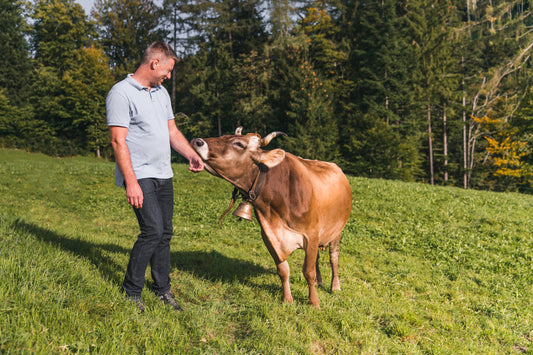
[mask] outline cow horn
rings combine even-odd
[[[243,128],[244,127],[241,126],[237,127],[235,131],[235,135],[242,135],[242,132]]]
[[[265,137],[261,139],[260,144],[263,147],[269,144],[272,139],[278,136],[288,136],[284,132],[276,131],[269,134]]]

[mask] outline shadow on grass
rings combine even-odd
[[[19,232],[31,235],[40,240],[51,244],[65,251],[87,259],[98,269],[104,278],[116,284],[122,284],[125,265],[120,265],[108,255],[111,253],[117,253],[128,254],[129,250],[115,244],[108,243],[104,244],[99,244],[93,243],[80,239],[71,238],[65,235],[61,235],[55,232],[37,225],[18,220],[13,223],[13,228]]]
[[[122,254],[126,256],[124,260],[129,256],[130,250],[111,243],[100,244],[59,234],[55,232],[32,223],[28,223],[19,219],[12,224],[13,230],[30,235],[39,240],[46,242],[74,255],[82,257],[88,260],[97,268],[104,278],[120,287],[122,284],[127,262],[123,265],[116,262],[113,257],[114,254]],[[266,288],[269,293],[276,294],[279,290],[278,285],[267,286],[263,285],[259,286],[250,280],[255,276],[270,273],[266,269],[250,262],[228,257],[214,250],[209,252],[197,251],[192,252],[182,251],[171,253],[171,265],[179,270],[193,273],[196,277],[211,281],[215,280],[230,283],[236,280],[249,286]]]
[[[210,252],[196,251],[192,252],[182,251],[171,253],[171,265],[179,270],[189,272],[200,278],[210,281],[219,281],[229,283],[236,281],[245,285],[265,290],[273,295],[277,295],[280,291],[281,287],[278,283],[266,284],[259,284],[254,282],[253,278],[259,275],[274,274],[277,272],[269,271],[255,263],[234,258],[230,258],[212,249]]]

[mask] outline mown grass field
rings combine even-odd
[[[304,251],[297,251],[289,258],[294,305],[281,304],[281,286],[273,262],[261,240],[257,222],[240,221],[228,214],[219,230],[216,220],[228,205],[232,186],[205,173],[191,174],[184,165],[175,165],[175,235],[172,242],[172,289],[186,312],[177,313],[163,305],[146,289],[142,295],[148,309],[142,314],[119,292],[130,249],[138,232],[134,215],[126,203],[123,190],[113,185],[114,164],[89,158],[60,159],[12,150],[0,150],[0,353],[16,353],[273,354],[533,354],[533,196],[463,190],[410,183],[350,177],[354,199],[352,215],[342,237],[340,262],[341,292],[331,294],[327,252],[320,258],[326,288],[319,289],[320,311],[307,305],[307,287],[301,271]]]

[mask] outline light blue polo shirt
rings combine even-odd
[[[153,87],[150,91],[141,85],[129,74],[125,79],[115,84],[109,92],[106,99],[107,126],[118,126],[128,128],[126,143],[129,149],[132,165],[137,179],[148,178],[171,178],[173,174],[171,166],[171,151],[168,127],[168,120],[174,119],[170,98],[166,89],[162,86]],[[115,171],[115,183],[122,188],[125,179],[116,164]]]

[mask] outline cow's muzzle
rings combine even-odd
[[[201,138],[194,138],[190,143],[194,150],[195,149],[197,152],[206,148],[207,146],[206,142]]]
[[[210,166],[207,162],[209,151],[208,144],[201,138],[197,138],[192,140],[191,140],[190,144],[204,162],[204,166],[206,171],[211,174],[218,177],[222,177],[215,169]]]

